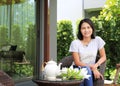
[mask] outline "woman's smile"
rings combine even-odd
[[[84,38],[85,37],[91,37],[92,33],[93,32],[91,27],[88,23],[84,22],[81,27],[81,32]]]

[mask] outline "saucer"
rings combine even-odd
[[[55,81],[56,79],[56,77],[47,77],[47,80],[51,81]]]

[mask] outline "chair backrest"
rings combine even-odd
[[[68,56],[64,57],[58,62],[63,64],[61,65],[64,67],[70,67],[71,66],[73,61],[73,57],[71,56]],[[97,55],[96,59],[96,63],[100,58],[100,57],[101,56]],[[100,65],[103,67],[105,67],[106,63],[105,61],[103,64]]]
[[[4,72],[0,70],[0,86],[15,86],[13,79],[7,74]]]
[[[102,63],[99,68],[101,74],[103,75],[105,70],[106,65],[106,61]],[[96,59],[96,63],[100,58],[100,57],[101,56],[97,55]]]
[[[72,56],[68,56],[66,57],[65,57],[58,62],[63,64],[60,66],[62,67],[70,67],[71,66],[73,61],[73,57]]]
[[[73,61],[73,57],[71,56],[67,56],[65,57],[58,62],[61,63],[62,63],[62,67],[70,67],[71,66]],[[101,74],[104,74],[105,69],[106,65],[106,62],[105,62],[101,64],[99,68]],[[100,56],[98,55],[97,54],[96,61],[97,62],[99,60]]]

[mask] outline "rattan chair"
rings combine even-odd
[[[4,72],[0,70],[0,86],[15,86],[13,79],[7,74]]]
[[[114,84],[117,84],[117,81],[119,77],[120,69],[120,63],[116,64],[116,72],[113,82],[114,85],[117,86]]]
[[[58,62],[63,64],[60,66],[62,67],[70,67],[73,61],[73,60],[72,56],[69,56],[65,57]],[[95,86],[104,86],[104,80],[98,79],[93,81],[94,85]],[[104,76],[105,66],[106,68],[106,62],[104,62],[104,63],[100,65],[99,69],[100,73]],[[98,55],[96,61],[100,58],[99,57]]]

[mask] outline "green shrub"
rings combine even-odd
[[[57,57],[58,55],[57,60],[58,61],[61,59],[65,56],[66,56],[70,55],[69,51],[69,47],[71,42],[74,38],[73,33],[72,22],[69,20],[62,20],[58,22],[57,25]]]
[[[120,0],[113,0],[111,1],[107,0],[106,5],[106,7],[102,10],[100,15],[97,18],[95,17],[90,18],[92,19],[95,25],[96,30],[97,29],[96,33],[97,31],[97,35],[101,36],[105,41],[106,43],[105,47],[107,59],[107,66],[106,68],[107,76],[106,75],[107,79],[110,79],[111,71],[113,71],[115,69],[116,65],[116,63],[119,63],[120,61],[120,52],[119,54],[120,48],[120,21],[119,23],[120,19],[120,11],[116,9],[120,9]]]

